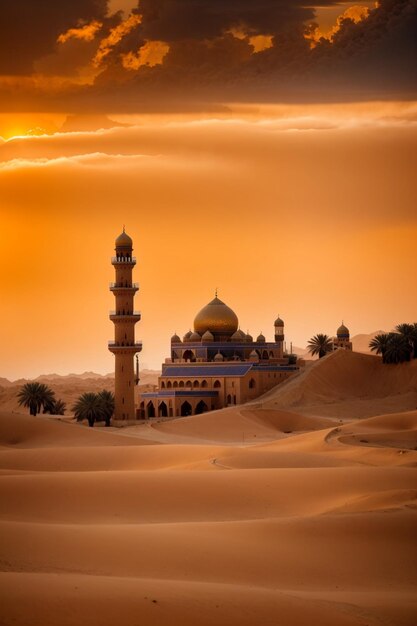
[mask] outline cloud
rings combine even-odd
[[[71,28],[78,28],[81,23],[89,23],[94,20],[102,21],[105,17],[107,12],[107,0],[39,0],[35,2],[31,0],[17,0],[13,1],[2,2],[0,28],[0,75],[27,74],[32,73],[34,61],[54,51],[58,37]]]
[[[417,79],[414,61],[416,54],[415,33],[417,29],[416,0],[383,0],[372,10],[344,2],[340,15],[326,39],[314,27],[315,9],[301,0],[265,0],[259,3],[247,0],[142,0],[130,16],[119,13],[109,17],[105,12],[105,2],[91,1],[89,20],[85,12],[66,20],[67,24],[55,33],[53,52],[40,57],[34,48],[36,74],[16,83],[0,79],[0,93],[3,109],[34,110],[44,109],[68,112],[166,110],[208,108],[216,103],[261,101],[266,102],[292,101],[361,100],[372,98],[412,98],[416,91]],[[321,6],[334,7],[339,3],[330,0],[321,2]],[[45,76],[61,77],[61,81],[47,83]],[[99,23],[104,25],[96,30],[90,25]],[[66,43],[55,44],[60,35]]]
[[[93,21],[77,28],[71,28],[58,36],[57,43],[63,43],[67,42],[70,38],[81,39],[87,41],[92,41],[95,37],[96,33],[102,28],[103,24],[97,20],[93,20]]]
[[[124,20],[119,24],[110,30],[109,34],[101,41],[96,54],[93,59],[93,64],[97,67],[101,65],[106,57],[109,55],[112,50],[121,40],[141,23],[141,16],[137,14],[131,14],[128,18]]]
[[[122,64],[125,69],[136,70],[145,65],[152,67],[163,63],[163,59],[169,51],[169,46],[166,42],[160,41],[147,41],[144,45],[140,47],[137,53],[131,52],[121,55],[122,60]]]

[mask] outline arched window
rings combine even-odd
[[[179,383],[179,387],[182,387],[180,388],[184,387],[184,381],[180,381]]]
[[[202,400],[196,405],[195,414],[197,415],[208,411],[208,405]]]
[[[216,388],[217,388],[221,387],[221,384],[219,380],[216,380],[214,383],[213,387]]]
[[[191,380],[187,380],[186,385],[188,387],[192,387],[192,383]]]
[[[168,381],[167,384],[167,388],[171,388],[172,386],[172,385],[171,381]]]
[[[188,416],[192,414],[192,408],[190,404],[186,401],[181,405],[181,416]]]
[[[262,354],[262,359],[264,360],[268,360],[269,356],[268,357],[268,353],[265,349]]]
[[[203,380],[201,384],[201,387],[205,388],[208,387],[208,384],[206,380]]]
[[[161,388],[165,388],[165,382],[162,381],[161,384]]]
[[[252,377],[249,382],[249,388],[251,389],[255,388],[256,384],[255,380]]]
[[[228,405],[231,404],[232,400],[230,393],[228,396],[227,394],[227,403]]]
[[[178,382],[176,381],[173,382],[173,387],[176,388],[178,387]]]
[[[198,380],[194,380],[193,385],[194,388],[198,388],[199,386],[199,382]]]

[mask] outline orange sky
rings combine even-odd
[[[272,338],[274,319],[279,312],[285,321],[287,338],[302,347],[315,332],[333,333],[343,318],[353,334],[391,328],[398,322],[416,321],[417,219],[415,208],[415,104],[375,102],[349,105],[257,106],[235,105],[217,119],[206,115],[110,117],[133,125],[98,131],[71,132],[11,139],[0,146],[1,224],[1,289],[0,334],[2,349],[0,376],[15,378],[49,372],[112,371],[114,358],[107,351],[107,340],[112,338],[113,327],[107,316],[114,303],[107,284],[114,278],[110,261],[114,240],[124,223],[133,240],[138,263],[134,277],[141,285],[136,304],[144,319],[137,326],[137,335],[144,343],[142,366],[157,368],[168,353],[170,335],[188,331],[198,310],[211,299],[217,286],[220,297],[236,311],[243,329]],[[52,114],[45,122],[61,124],[62,120]]]

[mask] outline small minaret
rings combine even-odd
[[[279,314],[278,316],[274,323],[274,335],[275,341],[279,346],[280,353],[280,357],[281,359],[284,353],[284,321],[280,318]]]
[[[114,322],[115,332],[114,341],[109,342],[109,349],[115,356],[115,405],[114,420],[131,420],[136,419],[134,399],[135,373],[134,366],[134,355],[142,350],[142,343],[135,343],[135,325],[141,318],[140,312],[134,312],[134,297],[139,288],[138,284],[132,282],[132,272],[137,260],[132,256],[133,246],[132,239],[126,234],[124,227],[122,234],[116,239],[115,247],[116,256],[112,258],[112,264],[115,269],[115,282],[110,284],[110,290],[115,294],[115,311],[110,312],[110,319]]]

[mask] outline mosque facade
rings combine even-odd
[[[295,356],[284,354],[284,321],[278,316],[274,323],[274,341],[268,341],[262,333],[254,339],[251,335],[240,330],[238,318],[234,311],[218,298],[216,293],[215,298],[200,310],[194,320],[193,330],[186,333],[182,339],[175,333],[171,339],[170,357],[162,364],[162,371],[156,391],[137,394],[137,419],[157,417],[177,417],[198,414],[213,410],[244,403],[254,399],[286,380],[298,370]]]
[[[350,339],[350,332],[349,330],[342,321],[341,326],[337,330],[336,336],[332,338],[333,350],[342,349],[353,351],[353,345]]]

